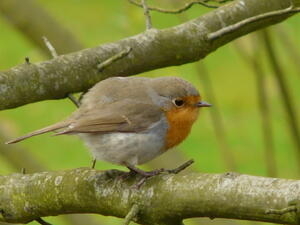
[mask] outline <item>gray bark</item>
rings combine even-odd
[[[118,41],[91,48],[65,55],[62,55],[54,59],[38,63],[31,64],[25,63],[5,71],[0,72],[0,109],[5,109],[17,107],[25,104],[48,99],[55,99],[64,98],[69,93],[85,91],[97,82],[110,76],[127,76],[163,67],[183,64],[196,61],[206,56],[213,51],[238,37],[261,28],[280,22],[299,11],[296,10],[288,10],[292,2],[296,8],[300,6],[299,0],[286,1],[276,0],[236,0],[200,17],[177,26],[160,30],[154,29],[150,29],[141,34]],[[96,66],[116,54],[130,48],[132,49],[129,54],[107,66],[100,73]],[[270,15],[260,16],[270,12]],[[238,26],[229,27],[234,24]]]
[[[127,179],[119,179],[123,172],[119,171],[98,171],[86,168],[80,168],[73,170],[37,173],[25,175],[21,174],[15,174],[0,177],[0,210],[2,214],[0,221],[15,223],[27,223],[39,217],[46,216],[73,213],[95,213],[124,218],[134,204],[138,206],[138,214],[133,220],[139,224],[149,225],[162,224],[180,224],[183,219],[195,217],[227,218],[262,221],[284,224],[299,224],[300,180],[258,177],[234,173],[216,174],[190,173],[186,175],[163,174],[149,179],[139,190],[132,187],[141,177],[131,177]]]

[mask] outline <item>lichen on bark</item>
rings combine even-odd
[[[25,63],[5,71],[0,72],[0,109],[7,109],[42,100],[65,98],[68,93],[85,91],[99,81],[111,76],[128,76],[155,69],[170,66],[183,64],[196,61],[206,56],[220,47],[236,38],[256,30],[279,22],[296,13],[296,12],[263,19],[246,25],[230,33],[212,41],[207,40],[208,35],[230,25],[261,14],[278,10],[288,8],[290,3],[289,1],[272,0],[255,0],[251,1],[241,0],[237,0],[202,16],[177,26],[160,30],[156,29],[150,29],[138,35],[114,42],[68,54],[60,56],[54,59],[38,63]],[[97,69],[97,65],[118,53],[127,49],[131,47],[132,51],[125,57],[115,62],[100,72]],[[299,1],[293,0],[294,7],[299,7]]]
[[[291,202],[300,202],[300,181],[294,180],[250,176],[236,173],[214,174],[193,173],[187,174],[163,174],[150,179],[138,189],[134,188],[134,184],[142,177],[132,176],[126,179],[120,179],[124,172],[114,170],[108,171],[99,171],[87,168],[79,168],[73,170],[46,172],[31,174],[15,174],[0,177],[0,209],[2,213],[1,221],[13,223],[26,223],[40,217],[72,213],[94,213],[125,218],[133,205],[137,204],[139,208],[139,213],[134,219],[137,223],[146,225],[161,224],[177,224],[187,218],[197,217],[230,218],[263,221],[285,224],[297,224],[298,211],[293,211],[279,215],[266,212],[274,209],[279,210],[288,207]]]

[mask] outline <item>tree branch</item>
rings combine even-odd
[[[141,34],[112,43],[104,44],[100,46],[61,56],[51,60],[38,63],[23,64],[5,71],[0,72],[0,109],[7,109],[42,100],[65,98],[68,93],[84,91],[91,87],[97,82],[110,76],[127,76],[163,67],[183,64],[196,61],[206,56],[220,47],[236,38],[244,35],[250,32],[279,22],[296,13],[294,10],[288,14],[278,15],[259,18],[236,29],[225,35],[222,35],[213,41],[208,40],[208,35],[229,26],[262,14],[279,10],[284,10],[290,6],[290,1],[272,0],[254,0],[250,1],[242,0],[237,0],[200,17],[177,26],[161,30],[151,29]],[[101,72],[96,68],[98,64],[128,47],[133,49],[127,56],[117,61],[113,65]],[[299,0],[292,0],[296,8],[300,6]]]
[[[141,0],[143,9],[144,10],[144,14],[146,22],[146,29],[151,29],[152,27],[152,22],[150,13],[148,8],[147,1],[145,0]]]
[[[291,5],[291,6],[285,9],[273,11],[274,12],[269,12],[253,17],[251,17],[235,24],[229,26],[221,29],[208,35],[208,39],[210,40],[214,40],[232,32],[236,32],[235,31],[240,29],[243,27],[256,21],[260,21],[261,19],[265,19],[274,17],[281,16],[294,13],[300,12],[300,8],[293,8],[293,5]]]
[[[132,219],[137,223],[146,225],[161,224],[179,224],[184,219],[194,217],[227,218],[262,221],[285,224],[296,224],[299,217],[300,181],[283,179],[258,177],[233,173],[219,174],[209,174],[193,173],[186,175],[163,174],[150,179],[138,190],[131,187],[141,178],[137,176],[124,180],[119,177],[125,173],[117,170],[105,171],[98,171],[85,168],[71,170],[30,174],[16,174],[0,177],[0,210],[2,214],[0,221],[14,223],[27,223],[39,217],[73,213],[94,213]]]
[[[201,1],[197,0],[185,4],[182,8],[171,10],[164,9],[162,8],[152,7],[148,7],[149,10],[163,13],[172,14],[178,14],[183,12],[191,8],[192,6],[197,4],[200,5],[204,6],[208,8],[218,8],[218,6],[208,4],[204,1]],[[143,7],[143,4],[140,3],[134,0],[129,0],[130,3],[139,7]]]
[[[54,48],[50,42],[47,38],[48,37],[43,36],[42,38],[45,44],[52,56],[54,58],[58,57],[58,55],[55,48]],[[70,101],[77,107],[81,106],[80,105],[80,103],[75,97],[75,96],[70,93],[67,95]]]

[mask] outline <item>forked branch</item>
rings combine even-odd
[[[235,39],[248,33],[284,20],[290,16],[299,12],[300,2],[296,0],[284,2],[280,0],[254,0],[250,1],[242,0],[236,0],[193,20],[187,22],[177,26],[160,30],[154,29],[150,29],[138,35],[111,43],[65,55],[61,55],[51,60],[38,63],[25,63],[5,71],[0,71],[0,109],[7,109],[42,100],[51,99],[65,98],[68,93],[72,93],[85,91],[102,79],[112,76],[127,76],[159,68],[193,62],[203,58],[218,48]],[[101,72],[97,68],[98,64],[128,48],[132,49],[129,55],[118,60]],[[292,2],[294,8],[289,8]]]

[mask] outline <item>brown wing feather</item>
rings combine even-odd
[[[5,144],[12,144],[34,136],[52,131],[56,131],[65,128],[65,129],[55,134],[56,135],[79,133],[98,133],[121,132],[138,132],[146,129],[154,123],[160,120],[163,112],[160,108],[152,105],[127,101],[120,101],[104,106],[102,105],[88,110],[80,109],[76,112],[69,119],[41,129],[34,131],[30,133],[7,142]]]
[[[86,112],[79,111],[78,114],[75,114],[73,120],[74,122],[69,125],[66,129],[56,134],[57,135],[75,133],[98,133],[121,132],[138,132],[144,130],[149,127],[153,123],[160,120],[163,111],[158,107],[151,105],[142,103],[138,103],[134,102],[134,104],[127,101],[122,101],[111,104],[103,109],[103,108],[100,109],[96,107]]]
[[[46,127],[32,132],[25,135],[9,141],[4,144],[11,144],[19,142],[23,140],[31,137],[34,136],[38,135],[52,131],[53,131],[67,127],[70,123],[67,121],[63,121]]]

